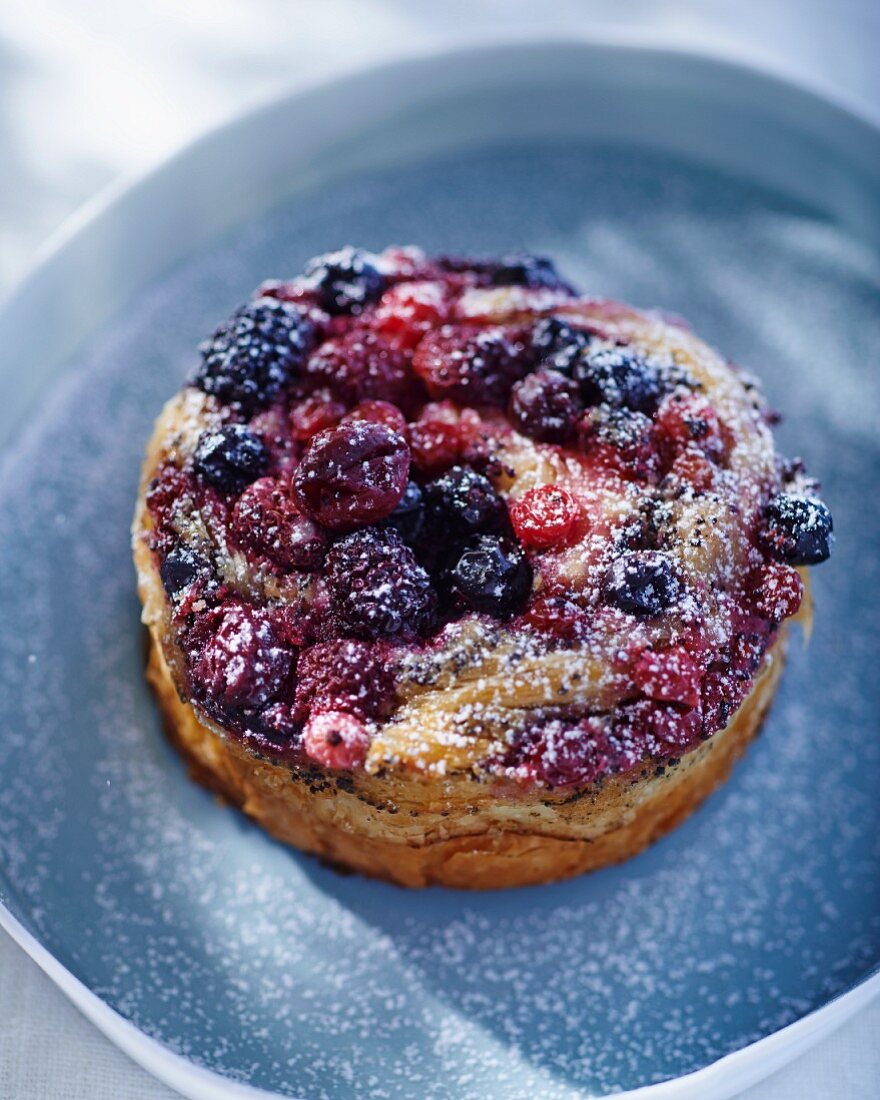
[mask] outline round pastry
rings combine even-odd
[[[411,886],[500,887],[559,879],[630,857],[686,817],[720,781],[757,731],[772,698],[782,666],[784,625],[804,603],[804,568],[829,556],[832,518],[799,463],[785,463],[774,453],[769,414],[754,383],[675,318],[577,294],[544,258],[518,253],[492,262],[428,257],[415,248],[391,248],[378,255],[350,247],[315,259],[294,280],[267,283],[204,343],[192,380],[164,407],[149,446],[134,526],[134,552],[151,647],[148,671],[172,738],[198,778],[283,840],[342,866]]]

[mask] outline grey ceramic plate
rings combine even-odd
[[[207,138],[85,220],[16,293],[0,317],[0,431],[5,442],[0,493],[0,697],[0,890],[4,923],[91,1017],[152,1070],[192,1096],[244,1095],[238,1083],[298,1097],[577,1098],[660,1084],[657,1095],[727,1096],[778,1064],[872,994],[880,953],[880,740],[877,736],[880,515],[877,510],[880,316],[880,140],[873,128],[806,92],[731,65],[657,51],[552,45],[466,53],[394,66],[275,104]],[[142,647],[127,537],[141,454],[154,415],[193,361],[195,343],[266,275],[294,273],[310,254],[347,241],[490,252],[521,245],[554,253],[563,269],[591,291],[685,314],[707,338],[762,375],[772,400],[788,411],[781,442],[822,474],[839,533],[836,559],[816,573],[816,630],[808,651],[796,645],[766,732],[722,792],[672,836],[632,863],[563,885],[478,896],[435,890],[419,893],[338,875],[281,847],[192,785],[164,740],[142,677]]]

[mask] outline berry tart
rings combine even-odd
[[[559,879],[628,858],[681,821],[722,781],[759,727],[781,675],[785,621],[806,612],[805,567],[825,560],[832,545],[832,518],[800,464],[782,461],[774,451],[769,414],[754,381],[717,354],[676,318],[578,294],[545,258],[518,253],[493,261],[427,257],[416,248],[390,248],[380,254],[349,248],[313,259],[296,279],[267,282],[200,347],[201,363],[161,414],[149,445],[134,526],[134,554],[151,646],[148,670],[172,738],[198,778],[282,840],[342,866],[411,886],[500,887]]]

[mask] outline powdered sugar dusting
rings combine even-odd
[[[864,976],[880,962],[877,695],[876,675],[880,526],[873,504],[880,453],[864,425],[880,413],[876,390],[856,359],[878,345],[878,264],[838,231],[772,198],[708,175],[626,155],[553,149],[460,160],[437,171],[401,172],[329,191],[256,227],[137,301],[126,320],[83,355],[3,467],[0,494],[0,605],[5,609],[0,678],[5,717],[0,742],[0,894],[66,965],[145,1031],[203,1065],[288,1096],[575,1099],[688,1072],[796,1018]],[[194,787],[164,740],[144,684],[127,529],[151,415],[193,362],[189,350],[267,269],[285,275],[333,239],[420,239],[428,246],[502,250],[514,225],[532,226],[530,243],[555,251],[585,286],[685,313],[699,330],[762,373],[772,401],[791,412],[782,441],[822,470],[838,533],[837,557],[816,578],[816,632],[806,654],[797,643],[766,733],[724,791],[682,829],[634,863],[568,884],[483,897],[436,890],[418,894],[335,874],[278,846]],[[542,212],[527,201],[550,177],[557,201]],[[647,274],[626,259],[647,252],[656,260]]]

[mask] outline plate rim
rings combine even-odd
[[[758,80],[837,113],[879,142],[880,124],[850,97],[768,62],[747,57],[742,51],[684,46],[623,32],[603,34],[579,33],[567,39],[554,35],[532,40],[513,38],[418,50],[314,80],[271,95],[218,122],[178,146],[152,164],[111,181],[64,220],[36,251],[31,261],[0,298],[0,327],[52,266],[61,262],[107,215],[184,163],[276,110],[290,111],[328,90],[386,79],[399,79],[422,66],[454,59],[467,59],[476,68],[483,56],[550,55],[561,50],[614,52],[647,55],[664,62],[700,63],[725,70],[739,80]],[[269,1100],[283,1095],[250,1086],[199,1065],[144,1032],[109,1005],[69,969],[19,921],[5,903],[0,882],[0,928],[28,954],[84,1016],[114,1044],[154,1077],[192,1100]],[[880,970],[874,971],[822,1005],[789,1024],[690,1073],[615,1095],[625,1100],[726,1100],[775,1072],[830,1033],[880,994]],[[0,460],[17,433],[0,442]],[[76,341],[76,346],[96,331],[93,327]],[[55,387],[60,375],[52,373],[49,386]]]

